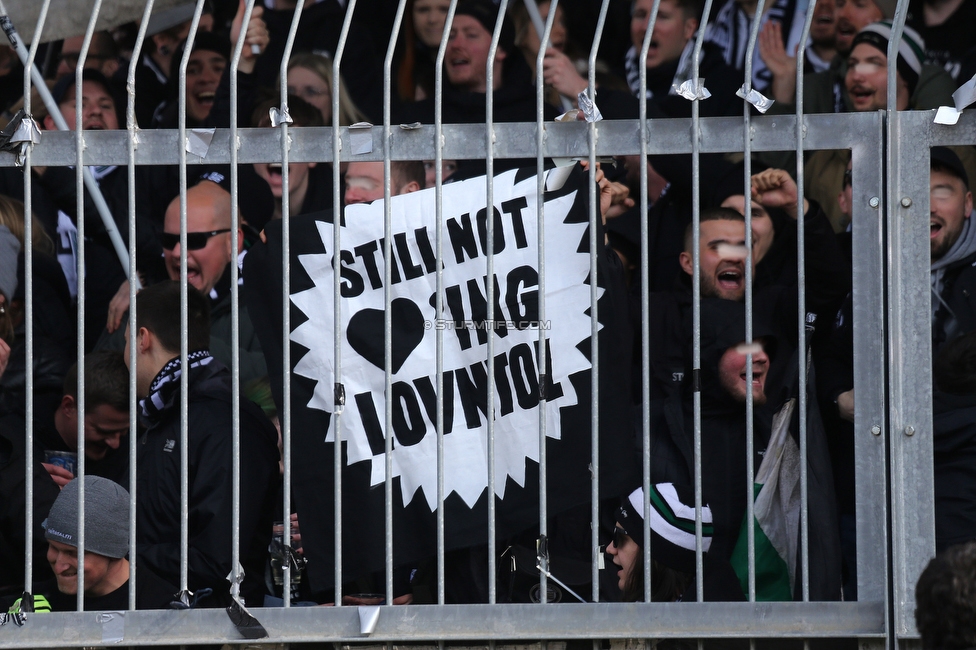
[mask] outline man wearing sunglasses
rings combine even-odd
[[[230,194],[218,184],[209,180],[201,180],[198,184],[187,189],[187,229],[186,248],[188,285],[194,287],[210,300],[211,337],[210,350],[214,357],[228,367],[232,367],[231,263],[244,251],[244,235],[239,231],[237,251],[232,249],[232,228]],[[262,351],[245,306],[242,301],[239,314],[240,352],[239,363],[241,382],[245,394],[253,395],[266,385],[267,379],[267,366]],[[160,239],[163,249],[163,261],[169,280],[181,280],[180,212],[180,199],[178,195],[168,206]],[[100,342],[99,347],[121,350],[124,326],[128,319],[126,294],[125,304],[108,324],[111,335]]]

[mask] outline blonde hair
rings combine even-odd
[[[310,52],[295,54],[289,61],[287,70],[298,67],[306,69],[314,73],[324,81],[332,92],[333,64],[331,59],[325,56]],[[365,120],[365,116],[352,101],[340,74],[339,83],[339,126],[348,126]],[[332,125],[332,119],[327,121],[326,126]]]
[[[19,241],[22,247],[25,245],[25,208],[23,202],[0,193],[0,225],[6,226]],[[38,219],[33,216],[32,221],[32,246],[35,251],[54,256],[55,252],[55,247],[53,242]]]

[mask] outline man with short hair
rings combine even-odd
[[[120,352],[103,350],[86,354],[84,367],[85,381],[85,411],[84,415],[86,467],[84,472],[112,480],[121,485],[128,485],[129,469],[127,443],[130,423],[129,406],[129,374]],[[78,378],[77,365],[73,365],[65,376],[63,394],[59,405],[50,420],[40,422],[35,429],[35,445],[42,461],[44,450],[76,453],[78,445]],[[74,474],[63,467],[45,463],[45,468],[60,488],[74,478]]]
[[[232,391],[230,371],[210,354],[209,301],[193,287],[187,287],[187,330],[181,330],[181,284],[172,280],[148,287],[137,295],[137,331],[126,330],[125,362],[131,367],[135,362],[138,395],[142,398],[140,420],[145,430],[139,446],[137,532],[139,561],[173,583],[180,577],[180,534],[181,380],[182,372],[189,372],[188,414],[189,508],[188,589],[193,592],[209,587],[214,593],[203,605],[220,606],[230,604],[227,577],[231,571],[232,455]],[[243,399],[240,408],[240,558],[245,572],[241,592],[248,605],[262,604],[264,568],[271,531],[278,465],[277,433],[255,404]],[[181,367],[180,348],[182,335],[187,337],[189,369]],[[129,358],[129,337],[136,341],[136,358]]]
[[[345,175],[345,184],[344,205],[361,203],[367,203],[384,198],[384,164],[379,161],[350,162]],[[416,161],[392,161],[391,166],[391,197],[424,189],[426,174],[423,163]]]

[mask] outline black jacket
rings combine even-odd
[[[701,394],[703,496],[712,509],[715,531],[710,554],[717,560],[727,560],[735,544],[746,507],[745,403],[736,402],[721,388],[717,374],[718,362],[725,350],[744,340],[744,305],[720,299],[702,299],[701,369],[697,382],[691,370],[691,314],[690,295],[687,303],[667,302],[652,303],[652,342],[657,322],[677,325],[670,330],[675,333],[685,332],[688,336],[655,347],[657,366],[652,358],[651,444],[651,481],[673,481],[693,484],[694,472],[692,399],[697,386]],[[830,458],[819,413],[812,394],[808,397],[807,428],[810,534],[810,595],[812,600],[834,600],[840,597],[840,543]],[[767,406],[754,406],[754,470],[758,472],[771,430],[772,416],[790,396],[795,397],[797,382],[797,350],[783,340],[758,312],[754,321],[754,337],[774,337],[774,345],[766,347],[772,361],[766,381]],[[796,410],[789,429],[795,438],[800,426]],[[807,392],[811,392],[816,383],[812,370]],[[672,354],[661,353],[662,346]]]
[[[973,395],[959,396],[936,391],[934,395],[934,452],[936,545],[937,553],[955,544],[966,542],[976,538],[976,399]]]
[[[215,593],[203,603],[209,606],[229,605],[229,584],[225,578],[231,572],[232,454],[231,376],[227,368],[214,359],[207,365],[191,369],[189,380],[189,590],[211,587]],[[137,538],[139,561],[169,582],[179,583],[180,552],[180,392],[177,388],[156,418],[142,417],[146,430],[139,440]],[[262,603],[264,563],[270,541],[278,457],[275,429],[256,406],[246,400],[241,400],[240,445],[241,478],[240,524],[241,562],[246,572],[241,592],[249,606]]]
[[[25,494],[26,482],[25,435],[26,423],[20,414],[10,414],[0,418],[0,556],[6,559],[0,563],[0,593],[14,587],[15,591],[23,591],[24,569],[22,558],[26,558],[25,541]],[[34,511],[33,566],[35,580],[42,580],[51,576],[50,566],[46,560],[47,543],[42,534],[40,523],[45,518],[60,490],[40,464],[43,459],[36,456],[32,473],[33,479]]]
[[[742,84],[742,75],[725,63],[720,52],[710,46],[704,48],[699,73],[711,96],[700,102],[700,116],[705,117],[742,115],[742,101],[735,94]],[[653,96],[647,100],[647,118],[691,118],[693,102],[671,93],[672,82],[678,67],[678,60],[647,71],[647,87]],[[637,119],[639,115],[639,99],[629,91],[602,88],[597,91],[597,103],[605,119]]]
[[[976,252],[946,267],[943,277],[943,287],[940,295],[942,300],[936,313],[932,329],[934,356],[945,343],[961,335],[976,329]],[[938,300],[934,295],[932,301]]]

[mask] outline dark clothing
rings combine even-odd
[[[26,481],[25,433],[26,424],[22,415],[10,414],[0,418],[0,556],[11,561],[0,562],[0,593],[9,589],[23,591],[24,567],[19,558],[26,557],[25,521],[26,517],[25,495]],[[40,524],[46,517],[60,490],[39,462],[43,459],[35,455],[32,474],[34,506],[33,511],[33,574],[35,579],[43,580],[52,576],[50,566],[46,560],[47,543],[42,534]]]
[[[238,322],[239,340],[239,367],[242,392],[263,407],[271,405],[259,399],[265,393],[268,373],[264,355],[243,301],[240,306]],[[232,360],[232,350],[231,346],[233,323],[232,318],[230,284],[231,271],[229,264],[222,278],[210,293],[210,302],[211,352],[216,359],[229,368]],[[101,337],[96,346],[97,350],[123,351],[125,326],[129,317],[127,310],[122,319],[122,326],[110,334],[103,328]]]
[[[112,244],[103,221],[86,189],[85,198],[85,275],[86,350],[92,350],[104,326],[110,302],[126,278],[126,270]],[[78,224],[75,186],[75,170],[67,167],[51,167],[38,179],[51,202],[46,205],[35,206],[35,212],[54,209],[53,214],[40,215],[43,222],[57,224],[56,248],[62,263],[75,259],[73,255],[77,233],[72,231]],[[148,216],[148,206],[153,202],[149,196],[143,194],[136,197],[136,248],[139,271],[149,279],[160,278],[162,270],[162,249]],[[128,249],[129,193],[127,174],[124,168],[106,169],[92,168],[103,196],[124,244]],[[137,188],[146,186],[137,182]]]
[[[136,608],[144,610],[153,609],[168,609],[171,602],[176,600],[177,587],[163,579],[146,566],[137,565],[136,588]],[[110,593],[100,596],[86,596],[84,610],[89,611],[125,611],[129,609],[129,581]],[[51,606],[51,612],[72,612],[77,610],[77,596],[64,594],[59,591],[56,578],[40,584],[35,584],[34,593],[44,595]]]
[[[712,510],[715,533],[709,553],[715,561],[728,560],[739,536],[747,502],[749,480],[747,475],[745,404],[734,399],[721,385],[717,366],[724,352],[745,340],[743,304],[708,297],[702,300],[701,366],[700,371],[703,500]],[[693,431],[693,395],[696,382],[690,369],[692,339],[690,294],[687,301],[658,297],[651,306],[651,340],[663,342],[652,350],[651,403],[651,477],[654,482],[668,481],[692,483],[694,476]],[[841,574],[838,525],[829,456],[818,409],[810,405],[807,414],[808,473],[809,483],[811,597],[814,601],[839,599]],[[754,471],[758,471],[771,433],[772,416],[791,397],[797,397],[797,350],[756,307],[753,338],[763,340],[771,361],[765,384],[768,405],[754,405]],[[789,429],[795,437],[799,429],[799,414],[795,412]],[[671,330],[670,338],[654,338],[664,325]],[[808,390],[812,391],[816,383],[812,370]],[[809,404],[816,404],[810,395]]]
[[[953,545],[976,539],[976,398],[972,395],[952,395],[936,390],[933,397],[934,415],[934,452],[936,551],[940,552]]]
[[[33,400],[35,413],[47,418],[61,400],[65,373],[76,360],[75,314],[61,268],[54,259],[35,251],[33,262]],[[26,414],[26,324],[23,320],[15,329],[13,340],[9,342],[11,349],[8,365],[0,380],[0,415],[8,413]],[[18,261],[18,288],[12,300],[25,301],[24,254],[21,250]]]
[[[970,78],[961,76],[961,68],[966,55],[975,44],[973,37],[976,26],[976,3],[964,1],[941,25],[926,26],[923,12],[924,0],[910,0],[906,24],[916,30],[925,42],[926,51],[924,63],[943,68],[960,84],[966,81]]]
[[[135,107],[136,121],[140,128],[150,128],[154,114],[157,108],[167,97],[167,71],[160,70],[155,61],[147,54],[143,54],[136,68],[135,77]],[[127,77],[128,71],[127,66],[122,66],[116,75],[116,79],[124,82]]]
[[[230,604],[228,576],[231,570],[232,456],[232,398],[230,372],[212,357],[209,363],[191,369],[189,379],[189,590],[211,587],[215,593],[203,603],[207,606],[221,606]],[[137,535],[139,561],[169,581],[178,582],[180,555],[180,392],[177,386],[153,415],[140,418],[146,429],[139,441]],[[241,562],[246,572],[241,592],[249,606],[263,603],[264,564],[271,535],[278,455],[275,429],[254,404],[242,399],[240,427],[240,518]]]
[[[712,96],[699,102],[701,117],[742,115],[742,101],[735,94],[741,85],[742,74],[727,65],[719,52],[709,45],[703,48],[700,75]],[[679,60],[669,63],[647,71],[647,89],[653,96],[647,100],[647,118],[688,118],[692,116],[692,102],[672,92],[672,82],[677,71]],[[597,104],[605,119],[635,119],[639,117],[639,99],[630,92],[605,88],[599,88],[597,94]]]
[[[943,345],[956,337],[976,329],[976,252],[950,265],[944,270],[940,304],[936,312],[932,328],[933,342],[933,358]],[[933,296],[932,301],[938,301],[937,297]]]

